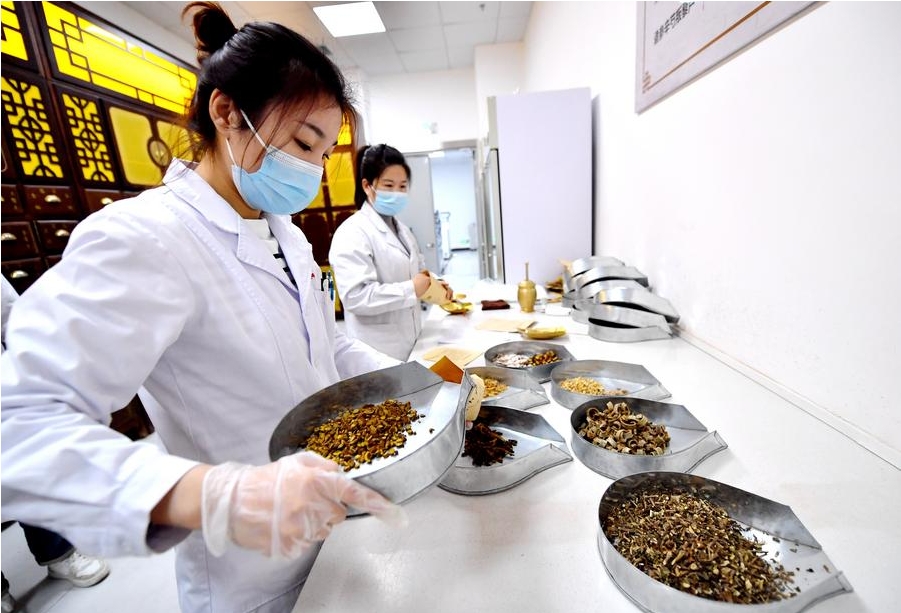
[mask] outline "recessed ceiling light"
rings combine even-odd
[[[385,32],[386,29],[372,1],[368,2],[358,2],[343,4],[319,6],[312,8],[319,19],[334,37],[350,36],[363,34]]]

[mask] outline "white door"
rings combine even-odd
[[[444,262],[438,250],[438,238],[436,234],[436,222],[432,189],[430,162],[428,154],[404,154],[411,171],[411,179],[409,187],[409,204],[405,210],[397,216],[400,221],[410,227],[421,248],[427,267],[438,274],[443,274]]]

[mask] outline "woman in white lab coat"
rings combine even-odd
[[[410,169],[403,156],[397,149],[384,144],[362,148],[358,151],[356,202],[359,210],[336,229],[328,256],[345,315],[346,331],[349,337],[360,340],[386,354],[401,360],[407,360],[422,328],[422,311],[419,300],[427,291],[432,281],[415,237],[409,228],[395,217],[407,206]],[[451,289],[442,282],[448,300],[452,295]]]
[[[352,112],[341,73],[316,47],[289,29],[270,23],[253,23],[236,30],[225,13],[210,2],[189,5],[198,42],[200,73],[188,120],[198,139],[199,164],[173,161],[161,186],[112,205],[86,219],[74,230],[63,258],[22,295],[10,314],[2,363],[2,516],[53,528],[86,552],[107,556],[149,554],[179,543],[176,564],[181,609],[187,613],[287,612],[292,609],[323,540],[350,506],[377,514],[397,510],[380,495],[344,477],[336,464],[306,452],[268,463],[268,439],[284,414],[316,391],[345,378],[398,362],[336,332],[333,306],[308,242],[289,216],[309,204],[318,190],[324,160],[332,150],[343,116]],[[126,404],[143,384],[154,400],[147,408],[167,453],[154,444],[132,442],[108,428],[110,413]]]

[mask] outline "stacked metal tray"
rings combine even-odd
[[[561,386],[563,381],[577,377],[584,377],[595,380],[607,389],[624,389],[629,397],[656,400],[668,398],[671,393],[642,365],[611,361],[597,360],[574,360],[559,365],[551,371],[551,395],[554,400],[566,408],[573,409],[598,396],[570,392]]]
[[[602,291],[616,289],[620,288],[625,289],[646,289],[634,280],[607,280],[605,281],[599,281],[595,283],[589,284],[579,289],[573,289],[565,291],[561,300],[562,307],[572,307],[577,301],[592,298]]]
[[[730,611],[752,611],[787,613],[797,613],[824,599],[853,590],[843,573],[836,568],[813,536],[788,506],[713,480],[688,474],[668,472],[646,472],[621,478],[613,482],[604,493],[599,504],[598,548],[606,571],[618,588],[642,610],[651,613],[722,613]],[[778,560],[786,570],[794,572],[792,588],[796,591],[794,597],[759,605],[735,604],[702,598],[671,587],[650,577],[620,554],[605,532],[606,521],[615,508],[631,496],[648,490],[676,493],[693,493],[724,508],[732,519],[748,529],[746,535],[762,543],[767,556]]]
[[[490,378],[505,384],[508,388],[496,396],[483,398],[482,406],[502,406],[514,409],[524,410],[550,403],[540,382],[527,372],[520,370],[490,366],[469,368],[464,372],[477,375],[483,379]]]
[[[468,377],[464,377],[462,384],[447,383],[439,376],[417,362],[411,362],[347,379],[332,385],[309,397],[289,412],[275,428],[269,444],[269,455],[272,460],[301,451],[313,428],[348,410],[368,404],[377,404],[389,399],[409,402],[416,411],[425,416],[413,424],[414,434],[409,435],[403,447],[398,448],[398,455],[387,458],[378,458],[369,464],[347,471],[346,475],[379,492],[395,503],[406,502],[438,482],[459,456],[463,443],[465,402],[472,385]],[[351,509],[347,515],[360,514]]]
[[[578,322],[588,324],[590,336],[599,340],[614,342],[635,342],[670,338],[672,334],[669,322],[663,315],[639,309],[629,308],[622,306],[598,303],[594,298],[577,300],[571,312],[572,318]]]
[[[552,370],[563,362],[570,361],[575,358],[564,346],[553,343],[537,341],[514,341],[497,345],[484,352],[486,364],[496,367],[505,368],[510,368],[515,371],[525,372],[541,383],[548,381]],[[558,361],[531,367],[508,367],[496,363],[497,358],[505,354],[536,355],[551,350],[558,355]]]
[[[471,458],[460,455],[439,484],[440,488],[461,495],[483,495],[497,493],[510,489],[543,471],[573,460],[562,437],[539,415],[501,406],[483,405],[476,423],[483,423],[490,428],[499,432],[507,439],[516,441],[513,456],[491,466],[475,466]]]
[[[609,478],[616,479],[632,474],[650,471],[670,471],[689,472],[708,457],[728,447],[716,431],[711,432],[683,406],[644,399],[619,396],[608,396],[586,402],[572,411],[571,418],[571,446],[574,454],[590,469]],[[642,414],[655,424],[664,425],[671,438],[668,447],[663,455],[638,455],[622,453],[597,446],[578,433],[587,420],[588,409],[592,407],[604,408],[608,402],[627,404],[631,412]]]

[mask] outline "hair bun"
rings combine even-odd
[[[237,30],[230,18],[218,2],[191,2],[182,11],[182,18],[190,15],[196,42],[198,64],[202,62],[207,58],[222,47],[233,37]]]

